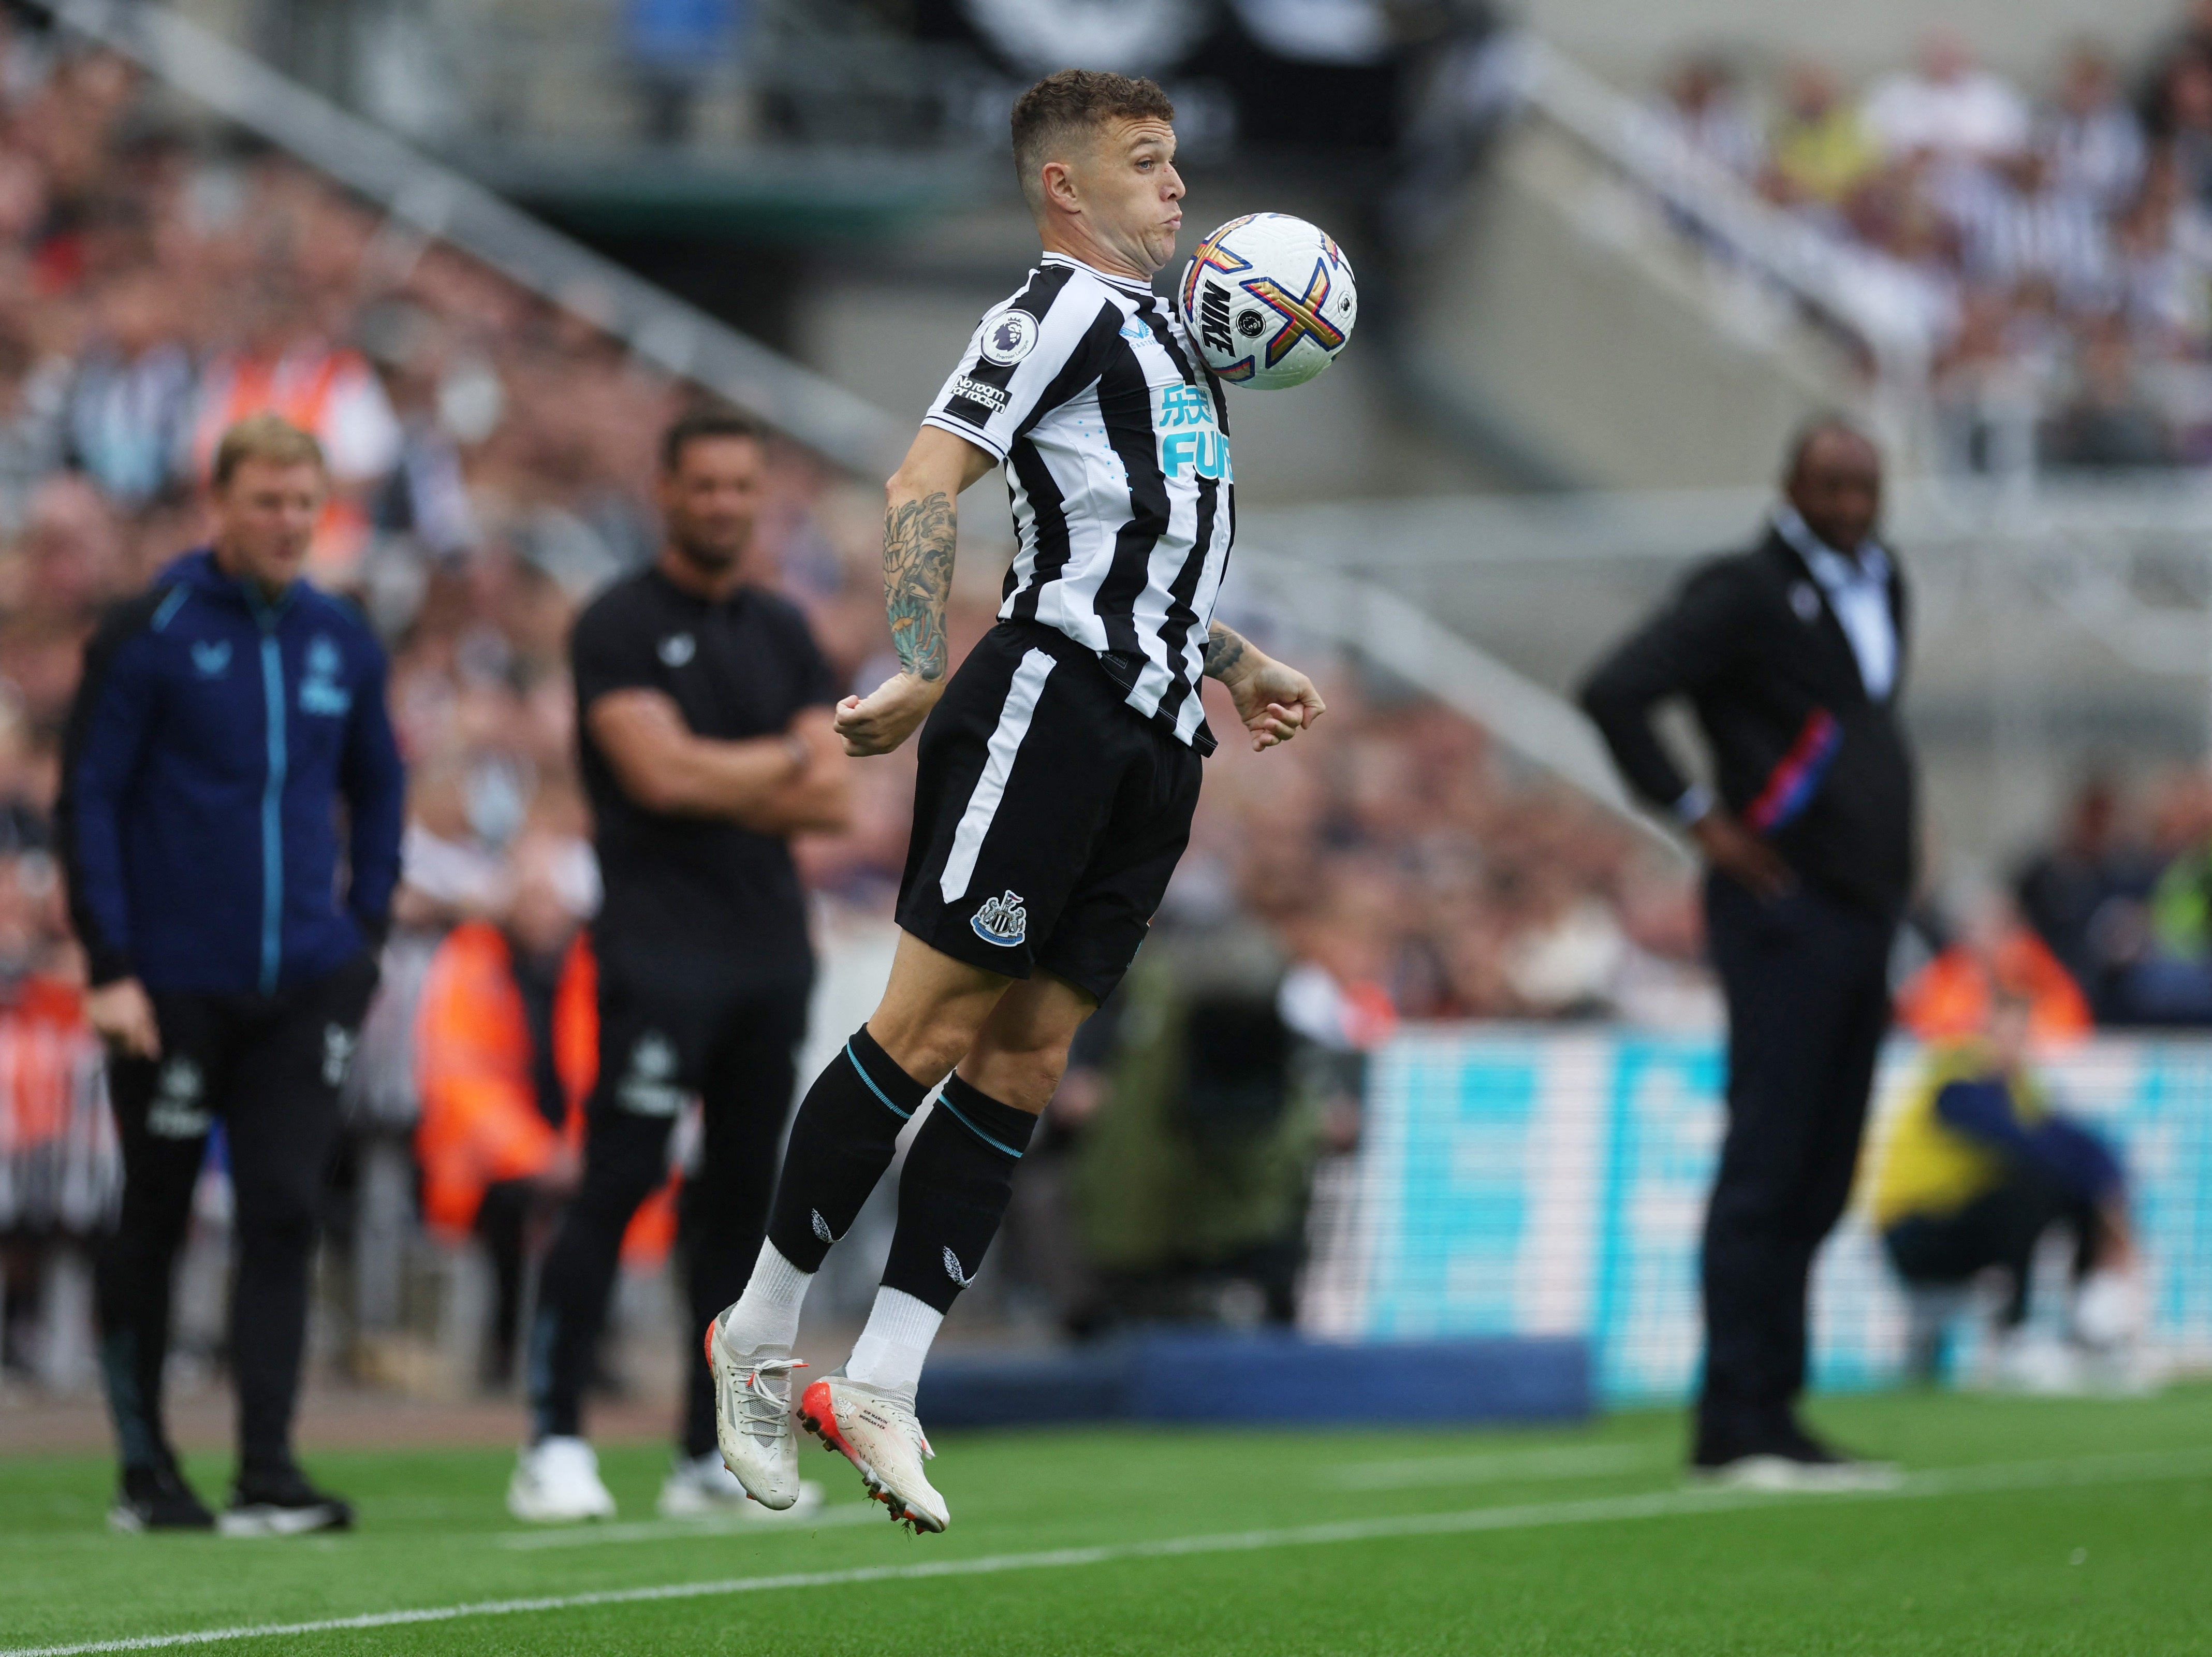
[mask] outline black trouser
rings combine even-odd
[[[1698,1419],[1700,1448],[1723,1456],[1770,1447],[1785,1431],[1806,1372],[1808,1279],[1815,1252],[1844,1208],[1853,1179],[1875,1062],[1891,1015],[1887,967],[1895,923],[1805,887],[1765,904],[1726,876],[1712,875],[1705,892],[1709,951],[1722,981],[1729,1012],[1728,1127],[1705,1222],[1702,1268],[1707,1355]]]
[[[2076,1238],[2073,1272],[2077,1282],[2094,1265],[2104,1224],[2094,1203],[2027,1168],[2009,1169],[2005,1183],[1974,1199],[1954,1214],[1940,1216],[1914,1215],[1896,1222],[1883,1234],[1886,1250],[1900,1276],[1911,1285],[1947,1286],[1962,1283],[1990,1266],[2002,1266],[2009,1276],[2009,1295],[2000,1318],[2007,1326],[2019,1326],[2027,1313],[2033,1258],[2039,1238],[2054,1223],[2067,1221]]]
[[[763,1239],[777,1167],[777,1144],[794,1097],[796,1049],[804,1034],[811,968],[733,982],[729,964],[667,957],[636,961],[602,945],[599,1080],[587,1103],[584,1174],[544,1263],[531,1340],[529,1382],[536,1437],[580,1433],[581,1395],[612,1289],[623,1232],[635,1211],[666,1174],[667,1141],[684,1094],[696,1092],[702,1102],[702,1141],[697,1168],[686,1178],[678,1209],[678,1246],[684,1257],[690,1313],[682,1345],[689,1382],[682,1436],[686,1454],[702,1455],[715,1447],[711,1376],[703,1359],[702,1335],[708,1322],[741,1294]]]
[[[322,1218],[325,1184],[338,1122],[338,1090],[378,970],[367,953],[332,973],[268,996],[151,990],[163,1048],[158,1062],[109,1054],[107,1073],[125,1175],[119,1222],[97,1262],[97,1294],[103,1373],[125,1465],[150,1465],[167,1453],[160,1388],[168,1342],[172,1282],[214,1117],[223,1119],[234,1197],[237,1258],[231,1302],[230,1354],[237,1387],[240,1466],[261,1471],[287,1465],[304,1346],[310,1260]]]
[[[486,1344],[480,1361],[479,1378],[487,1387],[504,1387],[511,1381],[519,1337],[530,1218],[538,1201],[538,1187],[530,1179],[494,1181],[484,1187],[472,1229],[482,1246],[492,1270],[494,1294]]]

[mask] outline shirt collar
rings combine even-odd
[[[1057,252],[1048,252],[1042,256],[1042,263],[1066,265],[1085,271],[1126,293],[1149,298],[1156,296],[1150,283],[1108,272],[1068,254]]]
[[[1887,586],[1891,573],[1889,559],[1882,547],[1871,537],[1863,541],[1854,555],[1845,555],[1817,537],[1795,507],[1785,501],[1778,503],[1772,512],[1773,527],[1827,586],[1868,581]]]

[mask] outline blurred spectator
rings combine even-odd
[[[623,12],[624,39],[637,76],[643,108],[643,136],[652,143],[675,146],[691,137],[695,107],[700,85],[719,63],[732,60],[737,51],[739,9],[736,0],[625,0]]]
[[[1881,151],[1855,106],[1843,98],[1834,76],[1821,64],[1801,60],[1790,66],[1785,76],[1782,113],[1772,137],[1769,192],[1785,203],[1806,202],[1838,207],[1881,165]]]
[[[2192,55],[2176,59],[2168,70],[2157,110],[2154,132],[2172,158],[2180,180],[2189,197],[2201,205],[2212,205],[2212,61]]]
[[[1946,195],[1949,213],[1958,227],[1965,273],[1971,281],[2008,293],[2033,279],[2047,283],[2067,308],[2093,305],[2108,291],[2110,260],[2106,226],[2090,197],[2060,186],[2051,157],[2033,148],[2002,156],[1987,168],[1960,171]]]
[[[2003,1272],[2007,1291],[1998,1318],[1999,1366],[2024,1380],[2018,1338],[2027,1318],[2036,1246],[2046,1230],[2062,1222],[2072,1231],[2075,1246],[2072,1332],[2081,1343],[2103,1351],[2125,1344],[2140,1326],[2141,1302],[2124,1174],[2115,1152],[2087,1128],[2053,1110],[2027,1066],[2036,989],[1999,978],[1980,1029],[1931,1051],[1912,1096],[1890,1124],[1873,1177],[1871,1207],[1891,1263],[1910,1288],[1919,1292],[1960,1288],[1991,1267]],[[1934,1374],[1939,1357],[1942,1304],[1921,1302],[1913,1322],[1914,1366],[1923,1375]]]
[[[168,487],[178,474],[184,439],[193,410],[197,378],[191,355],[174,333],[173,296],[156,269],[143,268],[126,272],[112,283],[98,305],[98,329],[69,392],[68,436],[72,458],[121,509],[134,510]]]
[[[2208,309],[2208,274],[2212,274],[2212,223],[2197,203],[2183,193],[2179,172],[2169,152],[2153,155],[2136,194],[2112,223],[2113,289],[2122,318],[2146,350],[2159,356],[2182,357],[2199,352],[2212,338],[2212,309]]]
[[[596,1074],[596,972],[581,924],[597,905],[597,876],[586,843],[543,834],[523,838],[513,850],[514,892],[504,924],[474,919],[455,928],[438,947],[422,985],[415,1035],[422,1112],[415,1141],[422,1170],[423,1216],[433,1234],[451,1243],[473,1235],[491,1263],[495,1293],[480,1376],[489,1388],[510,1382],[520,1325],[525,1261],[542,1249],[550,1203],[573,1190],[578,1173],[583,1100]]]
[[[2111,963],[2107,948],[2116,906],[2142,899],[2157,871],[2124,832],[2119,787],[2109,777],[2099,774],[2086,779],[2069,803],[2056,844],[2027,862],[2016,876],[2014,889],[2023,917],[2095,1005],[2105,1000]]]
[[[1966,40],[1953,29],[1935,27],[1922,38],[1916,69],[1883,77],[1869,92],[1862,111],[1869,131],[1891,157],[1923,154],[1984,159],[2014,153],[2027,146],[2030,134],[2030,109],[2020,93],[2003,79],[1976,67]]]
[[[2036,145],[2046,155],[2054,187],[2062,193],[2079,198],[2098,212],[2108,214],[2121,209],[2133,196],[2144,168],[2146,150],[2142,130],[2135,114],[2120,95],[2117,73],[2109,58],[2095,46],[2083,42],[2071,50],[2062,74],[2054,107],[2040,125]]]
[[[64,441],[64,403],[67,378],[67,364],[56,361],[38,364],[25,340],[11,333],[0,332],[0,534],[20,531],[28,515],[31,500],[41,481],[53,474],[60,459]]]
[[[2089,1002],[2078,984],[2004,896],[1991,893],[1979,904],[1960,937],[1907,980],[1898,998],[1899,1024],[1925,1042],[1948,1042],[1970,1038],[1987,1029],[1999,993],[2025,1002],[2030,1036],[2041,1044],[2079,1039],[2093,1027]]]
[[[1741,99],[1733,67],[1717,55],[1692,57],[1677,70],[1668,83],[1663,114],[1687,144],[1733,174],[1746,180],[1754,178],[1761,164],[1763,147],[1759,133]]]
[[[2179,460],[2174,436],[2163,413],[2142,392],[2131,339],[2115,319],[2090,331],[2079,353],[2076,388],[2051,419],[2042,438],[2042,461],[2052,468],[2108,471],[2169,467]]]

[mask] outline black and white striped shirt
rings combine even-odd
[[[1098,654],[1106,670],[1127,689],[1128,704],[1204,754],[1214,747],[1198,692],[1208,628],[1233,538],[1233,482],[1222,390],[1191,346],[1170,305],[1140,282],[1106,275],[1062,254],[1046,253],[1019,294],[988,313],[926,418],[1003,460],[1018,543],[999,616],[1048,624]]]

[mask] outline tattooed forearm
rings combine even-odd
[[[893,503],[886,515],[883,556],[887,612],[895,648],[903,670],[926,681],[943,678],[950,659],[944,621],[955,557],[956,515],[951,497],[941,490],[918,500]]]
[[[1218,622],[1212,624],[1205,653],[1203,671],[1206,676],[1225,680],[1229,674],[1247,655],[1249,649],[1246,642],[1237,633]]]

